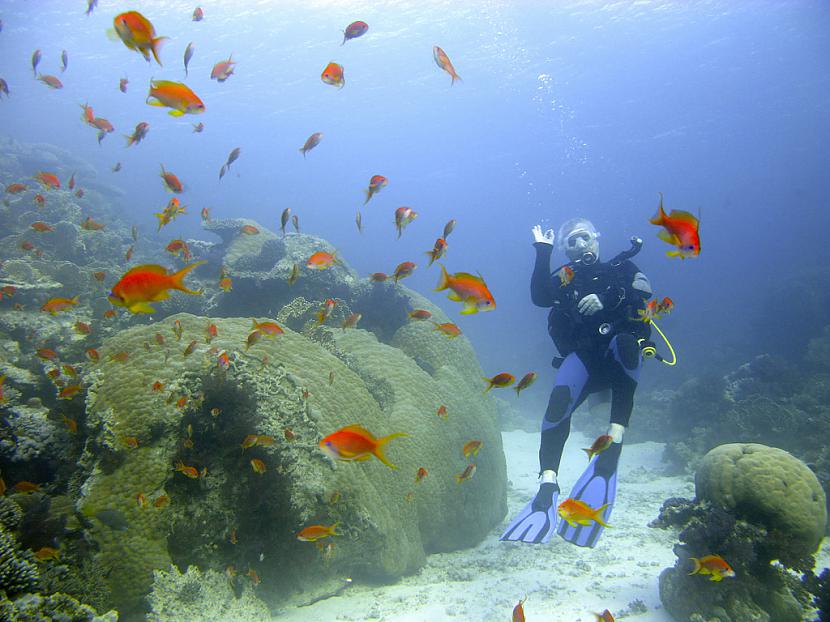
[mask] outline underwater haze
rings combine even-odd
[[[551,352],[543,311],[529,305],[528,282],[533,259],[531,225],[555,228],[574,215],[591,218],[600,231],[604,259],[628,247],[629,236],[641,236],[646,243],[635,261],[650,278],[657,294],[671,296],[677,309],[666,325],[687,369],[736,356],[734,348],[752,351],[761,336],[747,330],[769,285],[822,260],[827,216],[826,136],[830,135],[828,59],[830,55],[830,6],[823,1],[669,2],[204,2],[205,21],[191,22],[193,2],[136,2],[166,40],[160,50],[161,68],[105,34],[122,4],[102,1],[87,18],[84,1],[3,2],[1,46],[11,96],[3,101],[3,134],[19,141],[55,144],[94,164],[98,179],[123,189],[123,217],[151,233],[169,195],[158,179],[160,163],[183,179],[191,213],[208,206],[215,218],[248,217],[276,230],[284,207],[299,215],[302,230],[328,238],[359,273],[389,272],[402,260],[420,263],[408,284],[436,301],[437,266],[427,270],[423,258],[450,218],[458,220],[445,260],[449,271],[481,272],[495,295],[498,311],[463,320],[462,329],[474,342],[485,371],[547,369]],[[668,259],[649,219],[655,213],[660,191],[668,208],[700,213],[702,253],[693,260]],[[183,52],[190,41],[196,47],[186,83],[206,102],[206,113],[175,118],[145,104],[150,78],[184,81]],[[79,120],[85,101],[114,124],[116,132],[98,145],[94,133]],[[61,76],[65,88],[55,91],[32,79],[30,56],[36,48],[44,53],[40,71]],[[390,184],[362,209],[364,233],[353,223],[371,175],[386,176]],[[453,85],[431,58],[434,44],[446,50],[462,80]],[[345,87],[339,90],[320,81],[321,70],[333,59],[345,68]],[[399,241],[394,228],[394,208],[410,205],[419,215]],[[237,66],[223,85],[209,79],[211,66],[231,55]],[[147,140],[127,150],[122,137],[141,120],[151,124]],[[367,35],[341,46],[343,28],[358,18],[371,25]],[[203,235],[193,215],[169,226],[174,237]],[[643,382],[677,383],[684,371],[649,370]],[[229,152],[239,146],[243,154],[221,183],[217,175]],[[323,132],[322,142],[303,159],[298,150],[313,132]],[[62,49],[69,52],[69,68],[60,75],[59,58]],[[122,77],[130,79],[126,95],[116,88]],[[197,121],[206,124],[203,134],[191,132]],[[120,160],[122,172],[109,171]]]
[[[203,227],[200,210],[208,208],[211,220],[248,219],[280,236],[280,215],[289,207],[303,233],[326,239],[339,257],[364,279],[376,271],[391,274],[403,261],[418,264],[412,276],[401,282],[442,309],[469,339],[485,377],[508,371],[518,379],[531,370],[540,375],[534,387],[508,399],[529,430],[538,429],[556,374],[550,362],[557,353],[547,331],[547,312],[529,300],[535,252],[531,227],[557,230],[566,219],[590,218],[600,232],[600,259],[607,260],[629,248],[632,236],[644,240],[633,262],[649,277],[656,298],[671,297],[672,313],[659,323],[677,354],[674,368],[647,361],[640,379],[640,394],[678,388],[691,379],[722,376],[760,354],[778,355],[796,366],[819,329],[830,324],[827,230],[830,228],[830,3],[825,0],[205,0],[203,21],[192,20],[197,3],[181,0],[0,0],[0,77],[8,84],[8,95],[0,93],[0,154],[15,152],[21,144],[48,153],[24,172],[0,169],[0,183],[28,182],[40,169],[57,174],[64,187],[73,173],[79,187],[95,189],[109,230],[138,227],[141,262],[175,266],[163,250],[150,257],[145,240],[160,249],[173,239],[221,243],[220,234]],[[681,259],[650,222],[662,195],[665,210],[684,210],[699,218],[700,256]],[[460,315],[461,305],[435,290],[443,264],[450,273],[481,274],[497,307],[487,312]],[[158,45],[159,63],[127,47],[112,29],[116,14],[139,10],[165,40]],[[168,108],[147,105],[151,80],[183,81],[205,103],[201,114],[170,115]],[[162,228],[157,215],[173,196],[161,179],[162,168],[174,173],[185,184],[178,196],[187,212]],[[445,256],[430,266],[427,255],[451,218],[456,221]],[[101,137],[83,118],[84,104],[112,123],[114,131]],[[408,205],[418,216],[399,235],[395,225],[395,209]],[[441,46],[461,79],[455,80],[435,62],[433,46]],[[233,73],[222,83],[210,77],[216,63],[233,59]],[[343,87],[320,78],[329,63],[341,64]],[[358,19],[368,23],[368,32],[345,42],[343,30]],[[227,317],[254,315],[227,293]],[[146,138],[129,147],[126,139],[141,121],[150,124]],[[389,183],[366,201],[373,175],[384,175]],[[568,261],[555,243],[551,272]],[[305,153],[300,150],[312,134],[322,132],[320,143]],[[35,73],[60,78],[62,89],[37,80]],[[148,316],[128,317],[124,330],[148,322]],[[535,462],[538,434],[523,445]],[[228,169],[223,166],[235,147],[240,157]],[[189,43],[194,51],[186,72],[183,57]],[[668,356],[667,344],[654,336],[658,351]],[[32,52],[43,55],[33,72]]]

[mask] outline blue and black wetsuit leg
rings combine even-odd
[[[639,345],[635,336],[627,333],[619,333],[613,337],[609,345],[609,351],[617,365],[613,365],[609,378],[612,393],[610,422],[619,424],[627,428],[633,408],[633,399],[638,383],[643,361]]]
[[[558,471],[565,443],[569,437],[572,412],[588,397],[585,389],[589,379],[589,372],[585,364],[575,351],[566,357],[559,369],[542,424],[540,447],[539,451],[540,473],[546,470]],[[539,493],[534,500],[534,511],[544,509],[545,502],[549,507],[554,489],[558,491],[558,485],[542,484]]]

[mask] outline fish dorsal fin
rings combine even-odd
[[[470,273],[463,272],[459,272],[451,276],[457,281],[462,279],[474,281],[474,282],[483,284],[485,279],[479,275],[474,275]]]
[[[669,219],[675,220],[687,223],[693,225],[696,229],[699,222],[697,218],[692,214],[688,212],[681,210],[672,210],[669,215]]]
[[[353,424],[345,427],[340,431],[346,431],[350,432],[357,433],[363,436],[374,439],[374,436],[367,430],[363,427],[358,424]]]
[[[156,274],[164,275],[168,274],[166,269],[162,266],[154,264],[145,264],[133,268],[126,272],[124,276],[126,276],[140,272],[148,272]]]

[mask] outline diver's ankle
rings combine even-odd
[[[557,484],[557,473],[552,470],[543,470],[540,476],[540,484],[547,483],[552,483]]]
[[[613,438],[612,442],[617,443],[622,443],[625,430],[625,427],[620,424],[616,423],[611,423],[608,430],[607,434]]]

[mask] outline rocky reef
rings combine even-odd
[[[706,452],[722,443],[738,441],[771,445],[788,451],[808,465],[818,478],[827,496],[830,489],[830,447],[825,439],[830,438],[830,325],[810,340],[802,358],[795,363],[778,356],[763,353],[725,374],[713,372],[689,379],[676,390],[662,390],[637,396],[636,426],[632,425],[632,438],[646,438],[666,443],[664,458],[670,471],[695,471]]]
[[[319,237],[295,233],[279,235],[248,219],[203,222],[215,241],[187,240],[189,259],[205,261],[186,280],[200,295],[179,294],[153,303],[155,314],[138,316],[110,306],[106,293],[129,266],[148,262],[184,265],[183,256],[163,261],[163,245],[110,220],[102,230],[82,227],[83,219],[112,217],[100,204],[63,189],[49,189],[43,207],[28,207],[32,192],[14,195],[0,211],[0,248],[9,253],[0,273],[0,375],[4,375],[0,435],[0,469],[21,507],[20,547],[9,544],[16,574],[25,578],[26,549],[55,548],[39,566],[42,603],[61,593],[103,611],[114,606],[125,616],[152,608],[153,619],[165,620],[185,602],[205,604],[187,585],[222,581],[236,598],[248,593],[256,611],[315,600],[342,588],[344,579],[388,581],[422,567],[427,553],[475,545],[506,513],[506,475],[495,401],[483,392],[482,371],[465,336],[449,339],[432,322],[412,319],[408,313],[417,308],[430,311],[436,323],[451,321],[440,309],[403,285],[362,279],[343,258],[325,271],[304,267],[312,252],[336,250]],[[336,462],[319,449],[321,438],[355,423],[378,437],[402,432],[383,449],[394,469],[376,461]],[[298,540],[297,533],[311,525],[336,526],[336,534],[316,543]],[[58,314],[39,310],[55,296],[78,299]],[[277,322],[277,335],[255,330],[251,320]],[[28,229],[31,220],[47,221],[54,230],[33,235]],[[469,440],[482,441],[478,454],[465,456],[461,450]],[[475,476],[459,482],[458,476],[473,463]],[[18,601],[37,587],[32,581],[22,586]],[[28,250],[20,245],[34,235],[44,235]],[[319,315],[328,300],[331,313]]]
[[[680,542],[674,549],[678,559],[674,567],[664,570],[660,576],[661,601],[674,618],[702,622],[799,622],[810,609],[813,598],[807,581],[801,582],[802,573],[809,578],[815,563],[814,555],[823,536],[827,519],[825,495],[815,475],[802,462],[783,450],[756,444],[730,444],[717,447],[706,455],[697,471],[695,481],[696,500],[671,499],[664,504],[659,518],[651,526],[678,528]],[[700,559],[716,554],[732,568],[734,576],[721,579],[695,572],[693,558]]]

